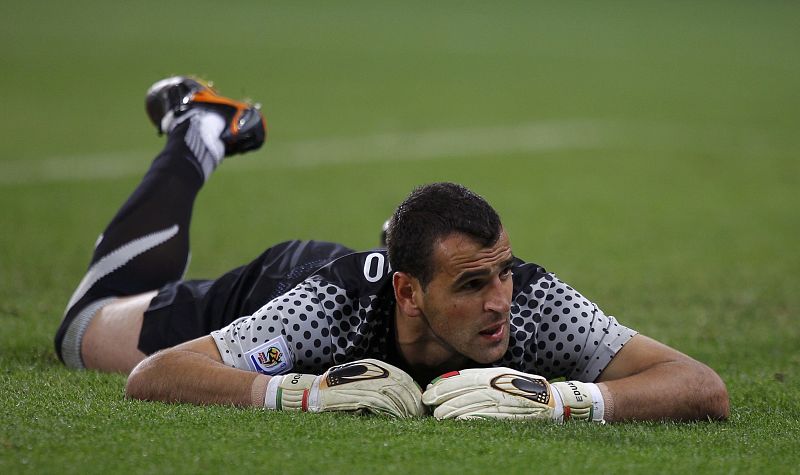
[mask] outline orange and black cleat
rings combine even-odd
[[[242,153],[260,148],[266,137],[265,121],[260,111],[260,105],[230,99],[220,95],[207,83],[198,79],[184,76],[175,76],[158,81],[149,88],[146,95],[146,108],[148,116],[160,134],[170,130],[171,123],[193,110],[200,109],[213,111],[221,115],[225,120],[227,125],[220,137],[225,146],[225,156]]]

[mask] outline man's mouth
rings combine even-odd
[[[487,339],[493,342],[501,341],[505,334],[505,329],[506,327],[505,322],[499,322],[479,332],[482,337]]]

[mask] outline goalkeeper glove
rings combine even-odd
[[[530,419],[564,421],[571,419],[602,421],[604,412],[603,398],[596,384],[569,381],[550,384],[545,378],[506,368],[480,368],[448,373],[432,381],[423,394],[423,403],[432,407],[434,416],[438,419],[462,419],[485,418],[510,419]]]
[[[332,367],[320,376],[308,374],[292,373],[272,377],[267,386],[265,405],[268,409],[281,410],[317,412],[338,411],[366,412],[400,418],[425,415],[425,408],[421,402],[421,390],[414,380],[405,372],[389,364],[373,359],[365,359]]]

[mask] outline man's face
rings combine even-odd
[[[484,364],[499,360],[507,350],[509,337],[509,317],[513,286],[511,267],[513,258],[509,238],[503,230],[498,241],[490,247],[483,247],[465,234],[454,233],[434,244],[433,256],[435,271],[433,278],[422,294],[420,308],[431,330],[440,342],[444,350],[451,351],[453,357],[464,356],[476,362]]]

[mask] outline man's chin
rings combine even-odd
[[[482,364],[488,364],[496,362],[504,356],[508,349],[509,341],[509,337],[508,326],[504,326],[503,335],[493,341],[487,341],[487,338],[481,336],[481,351],[477,352],[472,359],[476,362]]]
[[[476,363],[483,364],[491,364],[496,362],[501,359],[506,352],[507,346],[501,350],[503,351],[496,351],[484,352],[480,355],[475,355],[479,357],[473,359]]]
[[[501,359],[505,354],[508,349],[510,332],[510,322],[505,322],[498,331],[485,335],[480,333],[476,335],[470,340],[459,343],[451,342],[444,338],[438,337],[443,349],[447,349],[455,355],[477,364],[486,365],[493,363]]]

